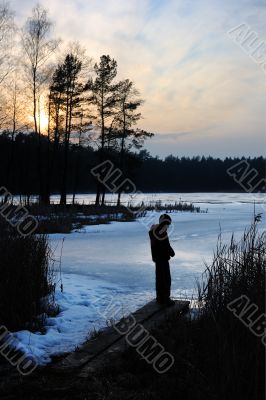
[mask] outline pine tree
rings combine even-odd
[[[108,55],[104,55],[100,57],[100,62],[95,64],[94,69],[96,76],[94,80],[90,79],[85,87],[90,91],[89,101],[96,107],[97,123],[100,129],[99,144],[98,161],[101,162],[105,159],[105,151],[108,141],[108,120],[110,124],[110,121],[115,112],[115,107],[117,103],[117,85],[113,83],[114,79],[117,74],[117,62]],[[105,187],[98,182],[97,185],[97,191],[95,205],[104,204]],[[102,199],[100,197],[102,193]]]
[[[66,205],[67,180],[68,162],[69,145],[74,122],[76,109],[80,107],[80,104],[83,100],[83,96],[84,88],[83,84],[79,82],[79,74],[83,63],[73,54],[67,54],[63,63],[58,66],[53,76],[53,81],[50,88],[51,92],[51,100],[53,101],[54,119],[55,123],[54,128],[54,136],[55,140],[53,144],[58,145],[60,138],[60,131],[62,128],[62,123],[64,123],[64,131],[62,139],[64,147],[64,154],[62,178],[61,185],[60,204]]]
[[[134,83],[128,79],[121,81],[118,85],[118,109],[114,119],[117,132],[117,136],[120,140],[120,147],[119,151],[120,155],[120,168],[123,174],[125,174],[125,157],[126,151],[133,147],[140,149],[144,145],[144,140],[153,136],[153,134],[140,129],[134,129],[134,127],[141,118],[141,113],[137,111],[144,101],[139,96],[138,90],[134,87]],[[118,196],[117,205],[120,205],[121,199],[122,187],[118,192]]]

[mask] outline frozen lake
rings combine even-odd
[[[158,220],[160,213],[155,213],[148,222],[146,217],[133,222],[114,222],[108,225],[87,226],[79,231],[66,235],[58,234],[50,235],[50,241],[55,253],[55,257],[58,261],[62,250],[61,268],[64,293],[60,292],[59,283],[57,290],[56,299],[62,311],[57,318],[48,318],[46,335],[30,334],[26,331],[16,334],[22,343],[26,345],[30,340],[31,349],[42,364],[50,361],[49,355],[72,350],[86,339],[90,330],[106,325],[106,318],[102,318],[101,311],[106,308],[108,296],[114,296],[121,304],[125,313],[135,310],[154,297],[154,265],[151,259],[148,232],[150,225]],[[249,226],[254,214],[254,194],[195,193],[191,194],[146,194],[145,201],[162,200],[162,204],[181,200],[191,202],[200,206],[202,211],[209,209],[207,213],[176,212],[171,214],[174,229],[170,235],[170,241],[177,255],[171,260],[172,292],[173,297],[191,297],[194,291],[196,279],[200,277],[205,268],[204,263],[211,261],[220,229],[224,241],[228,241],[233,232],[237,238],[241,236],[245,228]],[[256,204],[256,213],[264,213],[260,227],[265,230],[265,206],[261,195],[257,195]],[[90,202],[95,196],[87,195],[83,202]],[[91,304],[96,301],[100,310],[99,314]],[[139,198],[133,201],[139,202]]]
[[[209,192],[200,193],[202,192],[188,193],[142,193],[140,192],[132,195],[128,194],[122,194],[121,201],[125,206],[129,203],[134,204],[139,204],[143,201],[146,203],[160,201],[163,203],[172,203],[181,201],[197,203],[209,203],[214,204],[239,202],[240,203],[253,203],[254,201],[266,204],[265,194],[259,193],[215,193]],[[95,200],[95,194],[77,194],[74,200],[78,203],[89,204],[94,204]],[[116,204],[117,198],[117,194],[106,193],[105,200],[106,204]],[[60,203],[60,195],[51,195],[51,203]],[[71,204],[72,202],[72,195],[67,195],[67,202]],[[31,196],[31,201],[37,200],[37,196]]]
[[[62,268],[64,273],[82,274],[109,282],[120,286],[128,293],[143,295],[153,291],[154,275],[154,266],[151,259],[148,232],[149,227],[158,220],[159,214],[154,212],[150,218],[141,218],[134,222],[114,222],[108,225],[88,226],[80,231],[65,235],[51,235],[51,242],[58,255],[62,245],[62,239],[65,238],[63,247]],[[226,241],[233,232],[237,235],[242,233],[245,227],[250,224],[254,211],[253,197],[248,194],[203,194],[166,194],[146,195],[145,201],[162,199],[162,203],[168,203],[180,198],[200,206],[202,211],[208,210],[207,213],[176,212],[171,214],[173,222],[173,231],[170,235],[170,240],[177,256],[171,261],[172,283],[174,295],[178,296],[185,291],[189,294],[195,285],[195,279],[204,268],[204,261],[210,262],[220,229]],[[263,204],[256,203],[256,212],[263,212]]]
[[[146,203],[159,200],[163,203],[173,203],[176,201],[183,201],[197,203],[231,203],[235,202],[244,203],[251,203],[255,201],[260,203],[265,202],[265,194],[257,193],[200,193],[197,192],[193,193],[139,193],[131,195],[123,194],[121,199],[122,203],[126,204],[129,202],[135,204],[141,203],[143,201]],[[76,203],[92,204],[95,200],[95,194],[76,194]],[[107,203],[116,203],[117,198],[117,194],[107,193],[105,199]],[[59,203],[60,199],[59,195],[51,195],[51,202]],[[72,195],[67,196],[67,200],[70,204],[72,201]]]

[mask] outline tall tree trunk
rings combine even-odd
[[[79,171],[80,163],[79,156],[77,156],[75,172],[74,183],[73,194],[72,198],[72,202],[73,206],[75,204],[75,200],[78,187],[79,181]]]
[[[37,115],[37,97],[36,76],[36,69],[34,66],[33,73],[33,108],[34,126],[36,135],[38,135],[38,164],[39,184],[39,201],[40,205],[43,201],[42,190],[43,185],[42,182],[42,165],[41,142],[41,136],[38,128]]]
[[[56,114],[55,120],[54,137],[52,149],[51,164],[51,166],[50,171],[54,171],[55,165],[55,160],[58,155],[59,141],[59,114],[60,110],[59,99],[55,105],[55,116]],[[50,174],[50,191],[52,187],[53,189],[53,180]]]
[[[37,104],[36,87],[36,70],[34,67],[33,74],[33,114],[34,120],[35,132],[37,135],[38,131],[37,116]]]
[[[9,189],[10,178],[12,170],[14,155],[15,145],[14,141],[16,129],[16,112],[17,100],[16,89],[16,85],[15,83],[13,102],[13,114],[12,119],[13,119],[12,123],[13,127],[12,126],[11,143],[11,147],[10,152],[8,156],[8,161],[6,179],[6,188]],[[3,200],[7,201],[7,197]]]
[[[62,205],[66,205],[66,182],[68,163],[68,151],[69,147],[68,138],[66,138],[64,149],[64,166],[63,170],[62,183],[60,200],[60,204]]]
[[[101,147],[100,152],[99,163],[103,162],[103,156],[105,140],[104,134],[105,136],[105,130],[104,111],[103,103],[104,101],[103,89],[102,87],[101,100]],[[101,193],[105,192],[104,191],[104,187],[98,180],[97,183],[97,188],[96,199],[95,204],[96,206],[103,205],[104,197],[101,199]]]
[[[51,175],[50,154],[51,141],[50,134],[50,123],[51,105],[50,98],[49,96],[48,116],[47,136],[48,141],[47,146],[47,158],[46,163],[47,161],[46,176],[45,182],[44,199],[44,203],[47,205],[51,204],[50,203],[50,198],[51,192],[50,194],[51,189],[50,184]]]
[[[123,133],[121,145],[120,158],[120,168],[123,174],[124,174],[124,149],[125,145],[126,129],[126,122],[125,109],[125,105],[123,108]],[[120,206],[121,204],[121,199],[122,189],[119,189],[118,191],[117,206]]]
[[[64,154],[64,163],[62,181],[61,189],[60,204],[62,205],[66,205],[66,179],[67,175],[68,159],[69,138],[68,129],[69,131],[69,101],[70,101],[69,97],[69,93],[67,94],[66,109],[66,121],[65,125]]]
[[[105,198],[106,190],[104,186],[102,192],[101,206],[104,206],[105,202]]]
[[[99,206],[100,202],[100,201],[101,185],[99,181],[97,181],[96,196],[95,205],[98,206]]]
[[[75,171],[74,184],[72,200],[72,204],[75,204],[75,199],[78,187],[79,179],[79,175],[80,157],[81,140],[82,130],[83,116],[81,113],[80,120],[79,138],[78,145],[78,153],[76,161]]]

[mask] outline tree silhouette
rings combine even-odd
[[[114,114],[117,101],[117,85],[114,84],[113,81],[117,74],[117,62],[108,55],[104,55],[100,57],[100,62],[95,64],[94,71],[96,76],[95,79],[89,79],[89,80],[85,88],[91,92],[88,100],[96,107],[97,123],[100,129],[99,146],[99,162],[103,162],[104,158],[105,149],[108,138],[107,137],[107,124],[108,122]],[[104,198],[105,190],[104,186],[98,183],[95,204],[98,205],[104,202]],[[100,199],[101,193],[102,195],[102,199]]]
[[[117,103],[118,107],[114,119],[114,123],[116,130],[116,135],[119,140],[120,138],[120,150],[119,165],[123,175],[126,173],[125,164],[125,153],[132,147],[141,148],[144,143],[144,140],[153,136],[154,135],[143,130],[133,128],[141,118],[141,114],[138,110],[144,101],[139,96],[139,92],[135,88],[133,82],[128,79],[121,81],[118,85],[118,101]],[[117,205],[120,205],[121,199],[121,195],[123,188],[121,187],[118,191]]]
[[[40,114],[40,103],[41,89],[49,74],[46,68],[46,65],[49,58],[54,52],[58,45],[58,41],[49,38],[52,25],[51,21],[49,20],[47,10],[38,5],[32,9],[32,16],[27,21],[22,31],[22,44],[26,57],[24,67],[30,79],[33,105],[33,119],[35,132],[39,134],[39,159],[38,163],[39,169],[39,183],[40,187],[39,192],[39,201],[45,203],[47,200],[44,192],[43,177],[43,171],[41,163],[41,137]]]
[[[62,176],[61,189],[60,204],[66,204],[66,185],[68,166],[68,158],[70,138],[76,109],[80,107],[82,93],[84,92],[84,87],[78,80],[81,69],[82,63],[74,54],[67,54],[63,63],[58,66],[53,76],[53,81],[50,90],[50,97],[54,102],[54,108],[56,113],[55,117],[56,121],[55,128],[56,145],[58,146],[59,134],[59,123],[63,123],[60,117],[60,112],[63,113],[64,123],[64,133],[63,137],[64,149],[64,159]]]

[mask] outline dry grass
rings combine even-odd
[[[54,312],[54,306],[53,295],[55,287],[53,281],[53,273],[50,261],[50,250],[46,235],[30,235],[26,237],[22,237],[15,228],[12,228],[1,216],[0,223],[0,252],[1,256],[0,263],[0,323],[4,325],[10,330],[17,330],[25,328],[29,328],[33,329],[42,326],[43,321],[46,313]]]

